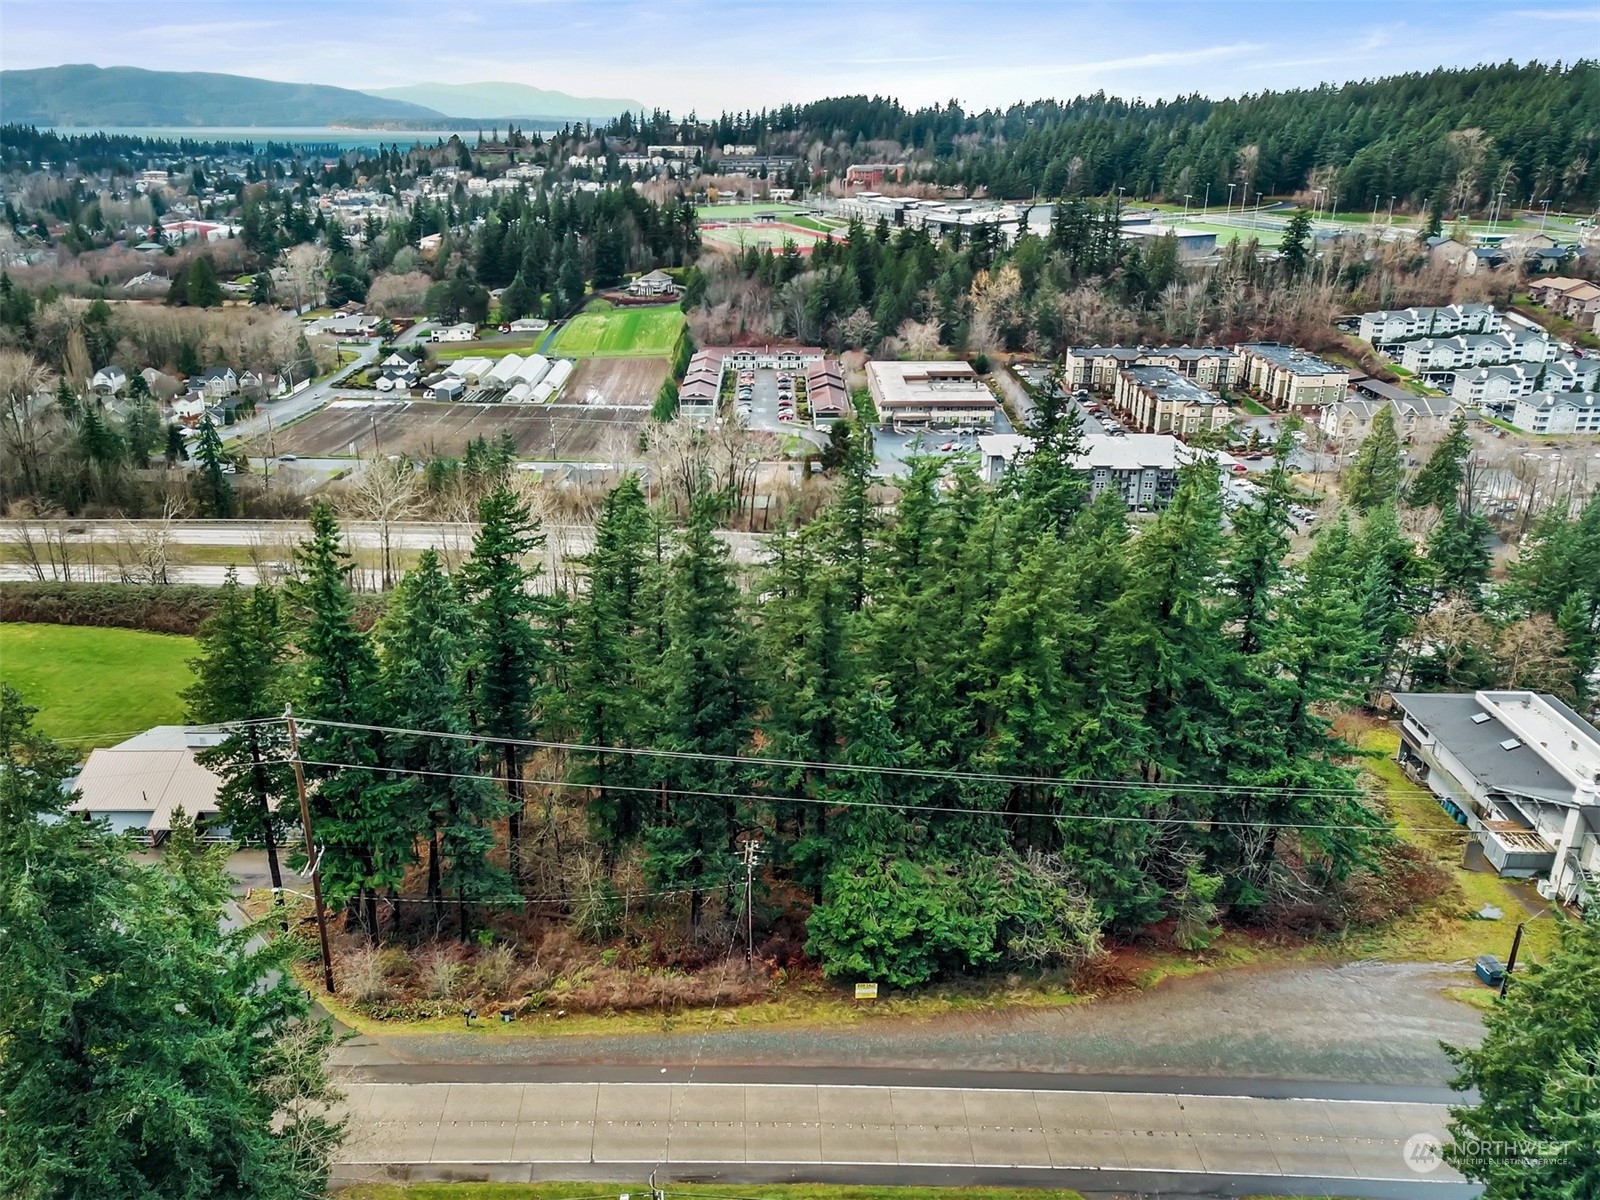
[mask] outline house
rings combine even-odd
[[[173,813],[180,808],[200,825],[214,823],[218,815],[217,795],[221,785],[219,777],[196,761],[195,752],[220,744],[227,734],[178,726],[158,726],[114,746],[94,749],[72,786],[77,795],[66,811],[86,819],[104,819],[114,832],[138,834],[157,844],[170,833]],[[212,824],[212,830],[225,835],[227,831]]]
[[[507,331],[511,333],[526,333],[541,332],[549,327],[549,322],[543,318],[525,317],[510,322]]]
[[[1073,459],[1073,469],[1088,476],[1091,499],[1108,489],[1115,489],[1130,509],[1140,510],[1164,507],[1176,492],[1179,470],[1193,453],[1176,438],[1166,434],[1133,434],[1122,436],[1091,434],[1083,436],[1080,452]],[[988,434],[977,438],[983,479],[996,484],[1012,463],[1032,453],[1033,439],[1015,434]]]
[[[231,368],[218,366],[211,368],[188,380],[188,385],[191,391],[197,391],[208,399],[217,400],[237,394],[239,390],[239,378]]]
[[[1236,386],[1242,385],[1273,406],[1306,415],[1314,414],[1324,406],[1344,400],[1348,388],[1349,373],[1347,368],[1329,363],[1309,352],[1277,343],[1245,343],[1234,347],[1242,361],[1236,375]]]
[[[1171,368],[1164,366],[1130,366],[1119,372],[1113,399],[1114,406],[1127,417],[1134,426],[1148,434],[1169,434],[1187,438],[1204,430],[1218,429],[1226,425],[1229,418],[1229,408],[1221,399]]]
[[[435,383],[432,389],[432,398],[437,401],[450,402],[459,401],[465,393],[466,387],[466,381],[458,376],[447,376]]]
[[[273,373],[248,369],[239,374],[239,389],[241,393],[257,397],[275,397],[287,394],[288,386],[285,380]]]
[[[1583,904],[1600,858],[1600,732],[1553,695],[1516,690],[1450,694],[1394,694],[1393,699],[1402,716],[1397,760],[1410,777],[1431,789],[1447,812],[1469,829],[1487,862],[1503,876],[1537,879],[1541,896]]]
[[[703,349],[694,353],[679,388],[679,400],[680,410],[687,410],[686,415],[710,415],[714,410],[719,396],[723,367],[722,356]]]
[[[181,381],[154,368],[145,368],[139,372],[153,396],[164,402],[169,401],[184,390]]]
[[[631,296],[648,297],[676,294],[677,286],[672,277],[662,270],[654,270],[630,281],[626,289]]]
[[[1567,294],[1594,286],[1585,280],[1562,276],[1557,276],[1547,279],[1530,281],[1527,286],[1528,295],[1536,303],[1548,308],[1559,310]]]
[[[1452,268],[1458,270],[1466,269],[1466,264],[1472,257],[1470,247],[1447,236],[1440,235],[1426,239],[1424,245],[1432,265]]]
[[[402,370],[416,367],[416,361],[414,357],[400,351],[393,351],[378,364],[381,369],[388,370]]]
[[[126,372],[119,366],[109,365],[95,372],[91,380],[91,387],[95,392],[107,395],[118,395],[127,388],[129,380]]]
[[[992,426],[998,403],[971,365],[962,361],[920,362],[875,361],[866,364],[869,390],[881,419],[897,426],[927,426],[931,425]]]
[[[204,398],[197,396],[185,396],[175,400],[170,404],[169,411],[172,419],[185,426],[192,428],[198,425],[208,408],[208,403]]]
[[[1600,433],[1600,392],[1536,392],[1515,401],[1508,419],[1512,425],[1523,432],[1543,434]]]
[[[430,335],[430,341],[435,343],[454,342],[468,342],[477,339],[476,328],[471,322],[435,328]]]
[[[383,318],[358,312],[339,311],[327,317],[308,322],[307,332],[328,334],[338,337],[350,337],[363,338],[376,336],[378,326],[382,323]]]

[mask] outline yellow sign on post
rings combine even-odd
[[[878,996],[878,983],[856,983],[855,988],[855,999],[860,1000],[875,1000]]]

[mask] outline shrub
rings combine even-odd
[[[474,980],[479,990],[485,997],[498,1000],[504,998],[516,968],[516,954],[510,946],[502,944],[480,953],[474,968]]]
[[[364,946],[348,956],[341,967],[342,988],[355,1002],[365,1004],[382,1003],[392,999],[395,993],[386,975],[384,959],[386,955],[369,946]]]
[[[197,585],[165,585],[22,581],[7,584],[0,592],[0,622],[112,627],[192,636],[215,611],[221,589]],[[370,629],[384,608],[385,596],[359,593],[355,598],[357,625]]]
[[[417,965],[420,985],[429,997],[437,999],[448,999],[456,993],[466,969],[454,950],[449,948],[439,948],[420,958]]]

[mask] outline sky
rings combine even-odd
[[[1055,0],[643,0],[222,0],[178,6],[131,1],[0,0],[0,69],[87,62],[171,70],[206,70],[363,89],[426,82],[513,81],[583,96],[625,97],[679,114],[752,109],[843,94],[890,95],[913,107],[955,99],[969,109],[1096,92],[1155,100],[1195,92],[1216,97],[1506,59],[1600,57],[1600,5],[1587,0],[1450,0],[1338,0],[1185,0]]]

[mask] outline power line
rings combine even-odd
[[[1201,816],[1134,816],[1080,813],[1030,813],[978,807],[968,808],[910,803],[705,790],[670,786],[665,789],[672,794],[702,798],[777,803],[810,804],[836,808],[874,808],[916,813],[939,813],[963,816],[1042,817],[1055,821],[1176,826],[1204,825],[1228,828],[1264,828],[1326,832],[1373,832],[1382,826],[1332,823],[1320,824],[1218,819]],[[440,771],[384,765],[304,759],[305,766],[360,770],[429,777],[470,779],[501,783],[498,775],[467,772]],[[559,779],[524,779],[523,783],[556,788],[623,791],[658,795],[662,789],[655,785],[602,784]],[[1459,826],[1443,827],[1413,827],[1425,832],[1466,833]]]
[[[427,730],[306,718],[301,725],[434,738],[600,755],[607,754],[686,761],[711,761],[756,768],[789,768],[818,771],[837,771],[980,783],[1001,783],[1056,787],[1091,787],[1100,789],[1204,794],[1237,792],[1258,795],[1352,798],[1353,790],[1267,785],[1188,783],[1155,783],[1139,780],[1078,779],[1005,773],[988,773],[952,769],[887,766],[745,756],[650,748],[602,746],[547,740],[512,738],[484,734]],[[1419,789],[1412,794],[1426,794]]]

